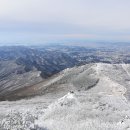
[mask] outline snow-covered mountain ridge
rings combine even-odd
[[[6,101],[0,102],[0,130],[21,130],[19,129],[26,130],[130,130],[130,105],[129,101],[130,89],[130,64],[109,64],[98,63],[94,64],[87,64],[79,67],[75,67],[70,69],[66,69],[50,79],[42,83],[27,90],[27,92],[35,92],[30,90],[36,90],[36,93],[42,96],[36,96],[28,100],[24,99],[17,101],[11,101],[13,102]],[[16,94],[21,94],[25,92],[25,90],[24,91]]]

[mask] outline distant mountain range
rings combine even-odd
[[[108,46],[100,47],[94,47],[69,46],[65,45],[45,46],[12,46],[0,47],[0,130],[64,130],[111,130],[129,130],[130,126],[130,52],[129,45],[124,46],[112,45]]]
[[[52,76],[67,68],[71,68],[75,66],[78,66],[86,64],[95,63],[107,63],[111,64],[126,63],[130,63],[130,55],[129,46],[124,47],[122,48],[118,46],[109,47],[91,48],[76,46],[55,45],[51,46],[47,45],[45,46],[14,46],[6,46],[0,47],[0,95],[1,99],[6,100],[2,97],[9,95],[15,91],[19,91],[19,89],[27,88],[49,79]]]

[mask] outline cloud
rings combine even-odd
[[[106,37],[106,36],[111,38],[121,36],[122,34],[122,39],[127,36],[128,40],[130,40],[128,37],[130,33],[130,16],[129,18],[130,10],[130,1],[128,0],[97,0],[42,0],[0,0],[0,32],[7,35],[8,36],[11,32],[16,33],[24,33],[24,31],[27,36],[27,33],[31,32],[39,34],[59,35],[61,34],[68,35],[74,35],[74,34],[78,36],[85,35],[96,35],[101,37],[102,39]]]

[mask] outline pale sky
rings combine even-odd
[[[14,42],[23,43],[31,43],[54,42],[62,39],[82,39],[95,40],[126,41],[130,41],[130,0],[0,0],[0,43],[16,43]]]

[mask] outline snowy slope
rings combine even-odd
[[[82,66],[64,70],[55,77],[48,81],[46,81],[46,84],[40,84],[37,89],[40,91],[42,96],[37,96],[33,98],[28,100],[24,99],[19,101],[14,101],[10,102],[8,101],[0,102],[0,130],[21,130],[19,129],[26,130],[130,130],[130,105],[129,101],[130,87],[130,64],[103,64],[99,63],[97,64],[89,64]]]

